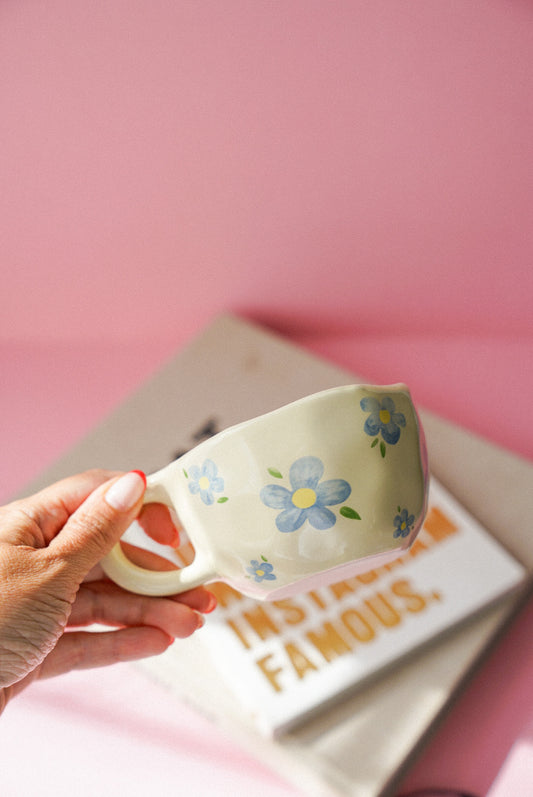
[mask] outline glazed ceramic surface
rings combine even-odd
[[[259,599],[276,599],[338,581],[383,564],[400,555],[412,544],[425,516],[428,483],[427,460],[423,433],[408,390],[404,385],[381,386],[355,385],[325,390],[222,432],[149,477],[145,502],[162,502],[174,508],[194,547],[196,559],[183,570],[155,573],[132,565],[117,545],[103,563],[108,576],[129,590],[151,595],[176,593],[213,580],[223,580],[244,593]]]

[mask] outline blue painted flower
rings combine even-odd
[[[254,577],[255,582],[261,582],[264,580],[276,580],[276,575],[273,574],[273,565],[265,561],[251,560],[250,564],[251,567],[246,568],[247,572]]]
[[[213,494],[222,492],[224,488],[224,479],[218,475],[218,469],[214,462],[207,458],[201,467],[195,466],[190,467],[189,472],[190,479],[189,488],[191,494],[195,495],[199,494],[203,502],[207,505],[213,504],[215,499]]]
[[[400,437],[401,432],[400,427],[405,427],[406,423],[405,416],[401,412],[396,412],[395,403],[391,397],[385,396],[381,401],[375,397],[365,397],[360,401],[360,405],[363,411],[371,413],[364,424],[364,431],[370,436],[376,436],[381,432],[382,437],[385,442],[392,445],[396,444]]]
[[[345,501],[351,492],[351,486],[343,479],[334,479],[319,483],[324,471],[324,465],[318,457],[306,456],[295,461],[290,469],[289,477],[292,489],[290,490],[280,485],[271,484],[264,487],[259,495],[266,506],[281,510],[276,519],[277,528],[283,533],[292,532],[300,528],[307,519],[315,529],[326,530],[336,523],[336,515],[326,507]]]
[[[414,515],[409,515],[408,510],[404,508],[394,519],[394,524],[395,528],[393,538],[403,537],[407,537],[412,530],[415,519]]]

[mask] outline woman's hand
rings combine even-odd
[[[204,624],[202,614],[211,611],[216,605],[215,597],[202,587],[172,597],[154,598],[130,594],[106,579],[97,564],[110,550],[141,511],[146,482],[143,475],[136,471],[121,475],[103,471],[90,471],[58,482],[34,495],[0,508],[0,712],[10,697],[36,678],[50,677],[77,668],[95,667],[162,653],[178,637],[187,637]],[[170,542],[168,538],[177,535],[166,522],[159,529],[147,529],[159,542]],[[111,632],[88,632],[69,630],[95,623],[115,627]]]

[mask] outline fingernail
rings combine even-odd
[[[204,614],[208,614],[212,612],[217,608],[218,602],[216,596],[211,593],[209,593],[209,601],[207,606],[204,610]]]
[[[107,491],[104,496],[107,503],[113,508],[119,511],[128,511],[136,504],[143,494],[146,487],[146,478],[143,472],[134,470],[128,473],[117,480]]]
[[[198,622],[197,626],[197,630],[198,630],[204,626],[206,621],[205,617],[201,614],[197,613]]]

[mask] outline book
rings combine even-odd
[[[421,409],[433,475],[527,571],[527,583],[435,637],[431,644],[421,645],[342,697],[277,737],[260,732],[219,671],[202,638],[208,628],[179,643],[179,656],[150,658],[137,667],[166,689],[173,698],[188,702],[219,725],[246,750],[309,795],[375,797],[390,793],[449,703],[520,606],[530,584],[533,571],[533,550],[529,542],[529,519],[533,511],[531,487],[533,468],[529,463]],[[94,466],[115,469],[143,468],[147,472],[155,471],[214,432],[311,393],[337,385],[369,381],[317,357],[265,329],[234,316],[222,316],[213,323],[69,451],[20,492],[25,495],[69,474]]]
[[[302,722],[313,712],[323,710],[347,690],[359,686],[421,645],[520,586],[527,571],[433,479],[430,486],[429,507],[425,522],[412,548],[396,561],[348,580],[283,600],[265,603],[244,596],[222,582],[211,586],[219,601],[218,611],[210,617],[200,639],[216,668],[252,723],[265,735],[277,735]],[[171,668],[173,658],[181,656],[181,647],[175,644],[165,655]]]

